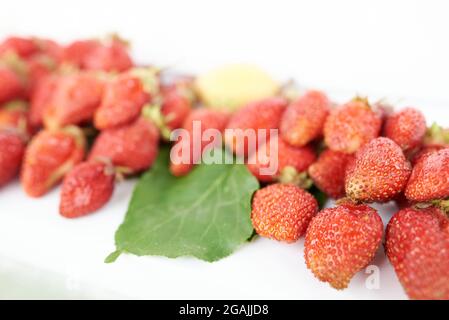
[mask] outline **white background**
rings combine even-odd
[[[56,1],[52,0],[26,1],[3,1],[0,10],[0,37],[15,34],[47,36],[63,41],[84,37],[96,36],[114,31],[131,40],[137,60],[188,70],[201,71],[223,63],[248,62],[259,64],[282,81],[293,76],[301,85],[329,90],[335,97],[345,99],[356,93],[387,97],[393,102],[413,104],[423,110],[430,119],[449,125],[447,110],[449,106],[449,1],[322,1],[130,1]],[[23,294],[14,277],[19,272],[22,284],[30,296],[56,296],[67,293],[67,288],[72,289],[68,297],[83,295],[161,298],[399,298],[405,297],[380,249],[376,263],[381,269],[381,289],[369,291],[365,285],[366,275],[360,273],[347,290],[338,292],[315,280],[305,267],[302,257],[302,241],[293,245],[286,245],[263,239],[245,246],[234,255],[217,263],[209,264],[191,259],[140,258],[123,256],[113,265],[106,265],[101,261],[113,248],[113,232],[122,219],[133,182],[128,182],[119,186],[112,202],[98,214],[75,221],[64,220],[57,215],[58,190],[40,200],[31,200],[24,197],[17,183],[0,191],[0,260],[5,276],[0,278],[1,297]],[[388,222],[389,212],[383,217]],[[37,290],[33,283],[41,285]]]

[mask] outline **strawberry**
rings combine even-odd
[[[204,132],[209,129],[214,129],[222,133],[224,130],[229,118],[228,114],[217,110],[203,108],[199,108],[193,110],[185,120],[182,127],[184,130],[185,135],[181,135],[175,138],[177,139],[171,151],[171,157],[170,170],[173,175],[178,176],[182,176],[190,172],[194,165],[195,164],[200,162],[202,154],[206,147],[211,144],[217,146],[222,143],[220,138],[217,140],[213,138],[203,141],[202,137]],[[197,125],[200,130],[198,132],[194,132]],[[188,152],[188,155],[183,153]]]
[[[365,99],[356,98],[348,103],[333,110],[328,117],[325,123],[324,130],[324,136],[326,145],[332,150],[347,153],[354,153],[362,146],[378,136],[382,125],[381,117],[373,110]]]
[[[122,74],[106,83],[101,103],[94,116],[94,123],[96,128],[102,130],[116,127],[130,123],[139,117],[143,105],[149,100],[149,96],[145,91],[142,83],[140,79],[128,74]]]
[[[125,71],[129,69],[134,65],[128,53],[127,46],[123,41],[117,39],[113,39],[107,43],[103,43],[99,46],[95,46],[86,56],[82,64],[85,69],[92,70],[101,70],[109,72],[113,71],[117,72],[121,72]]]
[[[100,104],[103,90],[103,82],[93,74],[89,73],[75,73],[58,77],[56,88],[52,95],[51,102],[45,109],[43,117],[45,127],[50,129],[59,128],[72,124],[79,124],[91,120],[96,110]]]
[[[428,201],[441,199],[445,199],[449,197],[449,148],[445,148],[431,153],[421,158],[414,166],[406,187],[405,190],[405,196],[412,201]]]
[[[383,231],[383,223],[378,213],[372,208],[366,205],[356,205],[348,202],[333,208],[328,208],[321,211],[313,218],[307,230],[305,240],[305,259],[307,266],[320,281],[327,282],[336,289],[345,289],[354,275],[368,265],[372,261],[381,242]]]
[[[295,185],[291,184],[283,184],[277,183],[265,187],[257,191],[254,196],[252,203],[251,219],[256,232],[261,236],[273,239],[280,241],[291,242],[297,241],[305,232],[312,218],[318,211],[318,205],[316,200],[312,195]]]
[[[31,141],[26,150],[21,176],[21,180],[24,190],[29,196],[38,197],[43,195],[61,180],[64,175],[83,159],[85,151],[85,139],[81,130],[77,127],[73,126],[69,126],[55,131],[45,130],[39,132]]]
[[[293,146],[301,147],[304,146],[311,141],[321,136],[324,125],[330,109],[331,104],[327,97],[324,93],[317,91],[309,91],[287,107],[282,117],[280,125],[281,136],[285,141]]]
[[[355,160],[347,167],[345,182],[345,190],[348,197],[355,201],[372,202],[385,202],[393,199],[404,189],[406,185],[411,172],[411,165],[406,159],[401,149],[396,143],[389,139],[384,137],[379,137],[364,145],[355,155]]]
[[[101,45],[99,41],[91,39],[89,40],[78,40],[73,42],[67,46],[63,50],[63,61],[66,63],[72,64],[81,68],[85,68],[85,61],[87,56],[96,48]]]
[[[225,142],[228,148],[236,154],[240,156],[248,156],[255,152],[258,145],[263,143],[259,141],[258,136],[259,130],[263,129],[267,130],[264,141],[267,141],[270,137],[269,129],[278,129],[282,115],[287,105],[287,100],[280,98],[268,98],[263,100],[250,103],[237,111],[231,118],[227,126],[225,134]],[[254,142],[254,144],[248,143],[250,142]]]
[[[14,132],[10,132],[6,130],[2,130],[4,131],[0,131],[0,187],[3,186],[11,180],[18,174],[22,160],[25,148],[25,144],[19,135],[15,134]]]
[[[0,65],[0,104],[4,103],[10,100],[18,98],[22,95],[24,87],[21,79],[19,75],[11,69],[7,67]]]
[[[83,162],[74,167],[65,177],[63,181],[60,198],[60,203],[59,210],[61,215],[67,218],[74,218],[86,215],[99,209],[107,203],[113,194],[115,177],[114,170],[112,166],[100,161],[90,161],[88,162]]]
[[[354,155],[347,154],[329,149],[325,149],[319,156],[318,160],[309,167],[308,173],[313,182],[319,189],[333,198],[337,199],[345,195],[345,174],[347,166],[354,159]]]
[[[148,169],[153,163],[157,155],[158,151],[159,133],[155,125],[149,120],[143,117],[139,117],[134,123],[117,128],[103,130],[95,141],[89,156],[90,161],[103,158],[110,159],[114,166],[118,166],[125,167],[129,173],[133,173]]]
[[[253,175],[263,182],[271,182],[275,180],[279,180],[282,182],[293,182],[297,178],[301,178],[298,174],[306,172],[308,167],[315,161],[316,157],[315,153],[312,147],[308,146],[300,147],[293,147],[285,142],[278,136],[271,136],[269,141],[258,148],[256,152],[248,158],[247,165],[248,168]],[[268,173],[262,172],[274,166],[274,172]],[[299,183],[306,182],[304,181],[296,181]],[[274,154],[270,153],[274,150]]]
[[[14,100],[2,106],[2,109],[0,109],[0,129],[12,129],[17,130],[20,135],[26,140],[33,134],[33,129],[29,123],[28,118],[28,103],[24,101],[20,100]]]
[[[411,155],[410,161],[414,166],[422,158],[427,155],[435,151],[438,151],[449,147],[449,129],[445,129],[440,126],[436,123],[433,123],[432,126],[427,129],[426,134],[424,138],[424,142],[421,148],[416,152]]]
[[[161,91],[162,97],[162,103],[161,112],[164,117],[166,126],[169,130],[173,130],[181,127],[184,120],[186,119],[190,112],[192,107],[192,100],[194,99],[192,89],[186,84],[177,84],[163,87]]]
[[[40,128],[43,124],[43,116],[47,107],[51,104],[52,100],[53,93],[56,89],[58,82],[58,76],[54,75],[50,75],[41,79],[36,85],[34,89],[31,94],[30,100],[29,121],[31,126],[35,128]]]
[[[384,126],[384,135],[398,144],[404,152],[412,151],[420,146],[426,133],[426,122],[423,114],[419,111],[413,108],[406,108],[401,111],[388,116]]]
[[[23,58],[28,57],[38,52],[39,48],[36,42],[31,38],[13,37],[9,37],[0,44],[0,55],[7,53],[14,53]]]
[[[393,266],[400,281],[408,296],[412,299],[449,299],[449,219],[445,213],[433,206],[425,209],[407,208],[401,210],[394,215],[388,224],[386,231],[386,240],[385,247],[387,256]]]

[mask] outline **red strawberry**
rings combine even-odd
[[[382,122],[379,114],[372,110],[366,100],[360,99],[356,99],[332,111],[326,121],[324,128],[325,144],[332,150],[347,153],[353,153],[358,150],[361,146],[367,143],[378,136],[380,131]]]
[[[185,134],[179,136],[171,151],[171,157],[170,170],[173,175],[178,176],[186,175],[193,168],[194,164],[199,163],[201,159],[201,156],[206,147],[220,144],[222,143],[221,139],[215,139],[210,137],[204,141],[202,138],[204,132],[209,129],[215,129],[222,133],[224,130],[229,118],[228,114],[215,110],[203,108],[199,108],[193,110],[185,120],[183,126],[184,132]],[[193,129],[197,127],[199,129],[197,132]],[[177,157],[180,161],[173,159]],[[189,152],[186,156],[185,152]]]
[[[318,206],[317,202],[313,196],[299,187],[292,184],[284,184],[277,183],[268,186],[256,191],[252,203],[252,210],[251,217],[253,225],[257,233],[261,236],[281,241],[292,242],[296,241],[305,233],[310,221],[318,211]]]
[[[81,163],[74,167],[65,177],[62,185],[59,210],[61,215],[67,218],[74,218],[86,215],[99,209],[107,203],[111,197],[114,189],[115,174],[112,166],[100,161],[90,161]]]
[[[75,41],[63,49],[63,61],[67,63],[73,64],[82,68],[84,68],[85,61],[87,56],[96,48],[101,45],[99,41],[91,39],[93,40],[81,40]]]
[[[122,41],[117,39],[113,39],[108,43],[103,43],[100,45],[93,47],[91,51],[86,55],[81,65],[86,69],[91,70],[97,70],[121,72],[125,71],[129,69],[134,65],[128,53],[127,45]]]
[[[10,100],[15,99],[21,96],[23,92],[24,87],[21,79],[18,74],[11,69],[0,65],[0,104],[4,103]]]
[[[270,136],[269,129],[278,129],[282,115],[287,105],[287,100],[280,98],[269,98],[264,100],[254,102],[245,106],[233,114],[227,126],[225,134],[225,142],[228,148],[236,154],[240,156],[248,156],[256,151],[259,142],[257,137],[260,129],[264,129],[267,131],[265,136],[267,142]],[[251,139],[253,143],[249,143]]]
[[[337,207],[324,209],[317,214],[312,220],[307,230],[305,241],[305,258],[307,266],[320,281],[327,282],[333,287],[337,289],[345,289],[354,275],[365,267],[372,261],[381,242],[383,231],[383,224],[381,219],[375,209],[365,205],[357,205],[349,203],[345,203]]]
[[[28,118],[28,103],[24,101],[20,100],[16,100],[8,103],[2,106],[2,109],[0,109],[0,129],[12,129],[17,130],[19,134],[23,136],[23,138],[27,139],[33,134],[33,130],[29,123]]]
[[[436,123],[433,123],[431,127],[428,128],[426,134],[424,138],[424,143],[420,149],[412,155],[410,161],[414,166],[420,159],[429,154],[449,147],[449,129],[445,129],[440,126]]]
[[[7,53],[14,53],[23,58],[28,57],[39,51],[39,48],[35,40],[31,38],[13,37],[9,37],[0,44],[0,55]]]
[[[77,73],[58,77],[58,82],[52,96],[50,104],[45,108],[44,117],[44,121],[45,127],[51,129],[63,127],[70,124],[79,124],[91,120],[101,101],[103,89],[103,82],[93,74],[89,73]]]
[[[388,116],[384,127],[384,135],[398,144],[405,152],[413,150],[420,146],[426,133],[426,122],[423,114],[419,111],[413,108],[406,108],[401,111]]]
[[[329,113],[331,103],[330,102],[324,93],[317,91],[309,91],[287,107],[282,117],[280,126],[281,136],[285,141],[293,146],[301,147],[304,146],[311,141],[321,136],[325,121]]]
[[[5,131],[0,131],[0,187],[6,184],[18,174],[22,160],[25,148],[25,144],[19,135],[18,135],[13,132]]]
[[[309,167],[308,172],[315,185],[322,191],[335,199],[345,196],[345,174],[347,166],[354,159],[353,155],[326,149],[320,155],[317,161]]]
[[[296,178],[301,178],[298,174],[305,172],[310,165],[315,161],[316,157],[315,153],[312,147],[308,146],[300,147],[293,147],[285,142],[279,137],[279,136],[272,136],[268,142],[260,146],[252,156],[250,156],[247,162],[247,166],[251,173],[261,181],[266,182],[271,182],[277,179],[283,182],[296,182],[300,183],[305,181],[295,181]],[[270,169],[274,172],[268,173],[264,173],[263,170],[267,170]],[[272,150],[275,154],[270,154]]]
[[[149,99],[149,94],[145,92],[143,84],[139,78],[128,74],[121,74],[116,78],[108,82],[105,86],[101,103],[95,114],[94,121],[95,127],[101,130],[113,128],[130,123],[139,117],[142,107]]]
[[[155,125],[149,120],[142,117],[130,124],[122,127],[102,131],[96,139],[89,156],[89,160],[93,161],[100,158],[110,159],[113,165],[124,167],[133,173],[148,169],[153,163],[157,155],[158,151],[159,133]]]
[[[388,224],[386,232],[386,253],[395,270],[398,277],[408,296],[412,299],[449,299],[449,218],[439,209],[431,207],[426,209],[405,208],[396,213]]]
[[[405,191],[406,198],[413,201],[428,201],[440,199],[445,199],[449,197],[449,147],[441,150],[431,153],[421,158],[414,167],[407,184]]]
[[[31,141],[26,150],[21,176],[21,180],[24,190],[29,196],[38,197],[43,195],[62,179],[62,177],[83,159],[85,150],[85,139],[80,129],[74,126],[70,126],[59,130],[54,131],[46,130],[40,131]]]
[[[404,190],[411,172],[411,165],[406,159],[400,147],[390,139],[383,137],[379,137],[366,144],[356,153],[354,161],[347,168],[345,183],[345,190],[348,197],[355,201],[372,202],[385,202],[393,199]]]
[[[192,107],[193,93],[191,89],[187,86],[182,84],[177,84],[175,85],[167,86],[162,88],[162,105],[161,112],[165,119],[165,123],[169,130],[173,130],[181,127],[184,121],[190,113]]]
[[[47,107],[51,104],[52,100],[53,93],[56,89],[58,82],[58,77],[55,75],[49,75],[40,80],[36,85],[31,95],[30,100],[29,121],[31,126],[35,128],[40,128],[43,124],[43,116]]]
[[[55,70],[57,66],[56,61],[46,55],[39,54],[32,57],[26,61],[26,72],[27,82],[26,93],[27,97],[31,97],[41,81],[52,74]]]

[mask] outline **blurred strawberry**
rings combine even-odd
[[[410,160],[413,166],[418,162],[424,157],[436,151],[443,150],[441,149],[449,148],[449,129],[443,128],[436,123],[433,123],[427,130],[425,135],[423,144],[419,150],[410,156]]]
[[[78,40],[73,42],[67,46],[63,50],[63,62],[71,64],[84,68],[84,63],[87,56],[97,47],[101,45],[99,41],[91,39],[92,40]]]
[[[45,109],[43,118],[45,127],[50,129],[59,128],[72,124],[80,124],[92,120],[95,112],[100,104],[103,91],[103,82],[96,75],[91,73],[81,72],[82,73],[69,74],[58,77],[57,84],[52,95],[51,103]]]
[[[128,125],[117,128],[103,130],[96,139],[89,155],[89,160],[93,161],[99,159],[110,159],[113,165],[123,167],[130,173],[134,173],[148,169],[153,163],[157,155],[158,151],[159,133],[156,126],[148,119],[141,117],[134,122]]]
[[[15,72],[11,69],[5,66],[0,65],[0,104],[10,101],[10,100],[20,98],[23,93],[24,86],[21,77]]]
[[[365,99],[357,98],[333,110],[327,119],[324,128],[325,144],[332,150],[347,153],[354,153],[362,146],[378,136],[381,129],[382,121],[378,113],[373,110]]]
[[[308,187],[306,177],[306,172],[309,166],[315,161],[316,157],[315,153],[312,147],[308,146],[300,147],[293,147],[285,142],[277,135],[271,137],[267,143],[259,147],[255,153],[247,159],[247,166],[250,171],[259,181],[270,182],[277,180],[286,183],[294,183],[306,188]],[[270,173],[263,173],[269,169],[275,169]]]
[[[64,175],[72,169],[77,164],[83,160],[86,142],[82,132],[78,127],[72,126],[57,130],[44,130],[39,132],[31,141],[27,148],[22,169],[21,178],[22,185],[25,191],[29,196],[36,197],[42,196],[62,179]]]
[[[31,126],[35,128],[40,128],[43,124],[43,117],[46,108],[50,105],[52,100],[53,94],[56,90],[56,87],[58,83],[58,76],[54,74],[45,77],[40,80],[36,85],[31,95],[30,100],[29,121]]]
[[[6,130],[2,130],[0,133],[0,187],[4,186],[18,174],[22,161],[23,156],[25,149],[25,144],[22,138],[17,134],[13,132]]]
[[[0,110],[0,130],[9,129],[14,129],[26,140],[31,137],[34,131],[28,120],[28,104],[26,101],[18,100],[14,100],[2,106]]]
[[[214,129],[218,131],[218,133],[222,133],[224,130],[229,118],[228,114],[220,111],[203,108],[199,108],[193,110],[185,120],[182,127],[184,130],[185,135],[178,136],[176,141],[171,150],[171,157],[170,170],[173,175],[177,176],[181,176],[185,175],[191,171],[195,164],[200,162],[202,154],[207,146],[220,146],[222,142],[220,137],[210,137],[207,140],[203,141],[202,137],[206,130],[210,129]],[[189,154],[185,156],[184,152],[189,152]],[[173,157],[176,157],[179,161],[175,161]],[[198,127],[198,131],[194,130]]]
[[[259,143],[263,144],[258,137],[259,130],[266,129],[265,142],[270,138],[270,129],[278,129],[282,115],[287,105],[287,100],[280,98],[268,98],[263,100],[250,103],[233,114],[227,126],[225,134],[225,142],[228,148],[236,154],[240,156],[248,156],[257,150]]]
[[[0,44],[0,55],[7,53],[14,53],[23,58],[28,57],[39,51],[39,48],[36,42],[33,38],[15,37],[9,37]]]
[[[293,146],[301,147],[322,135],[322,131],[327,117],[328,116],[331,104],[327,97],[324,93],[317,91],[309,91],[289,105],[283,114],[280,125],[281,136],[286,142]]]

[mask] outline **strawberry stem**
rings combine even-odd
[[[290,166],[286,166],[281,170],[280,174],[277,178],[279,182],[284,183],[291,183],[296,185],[303,189],[308,189],[313,185],[312,180],[308,177],[307,172],[298,172],[294,167]]]

